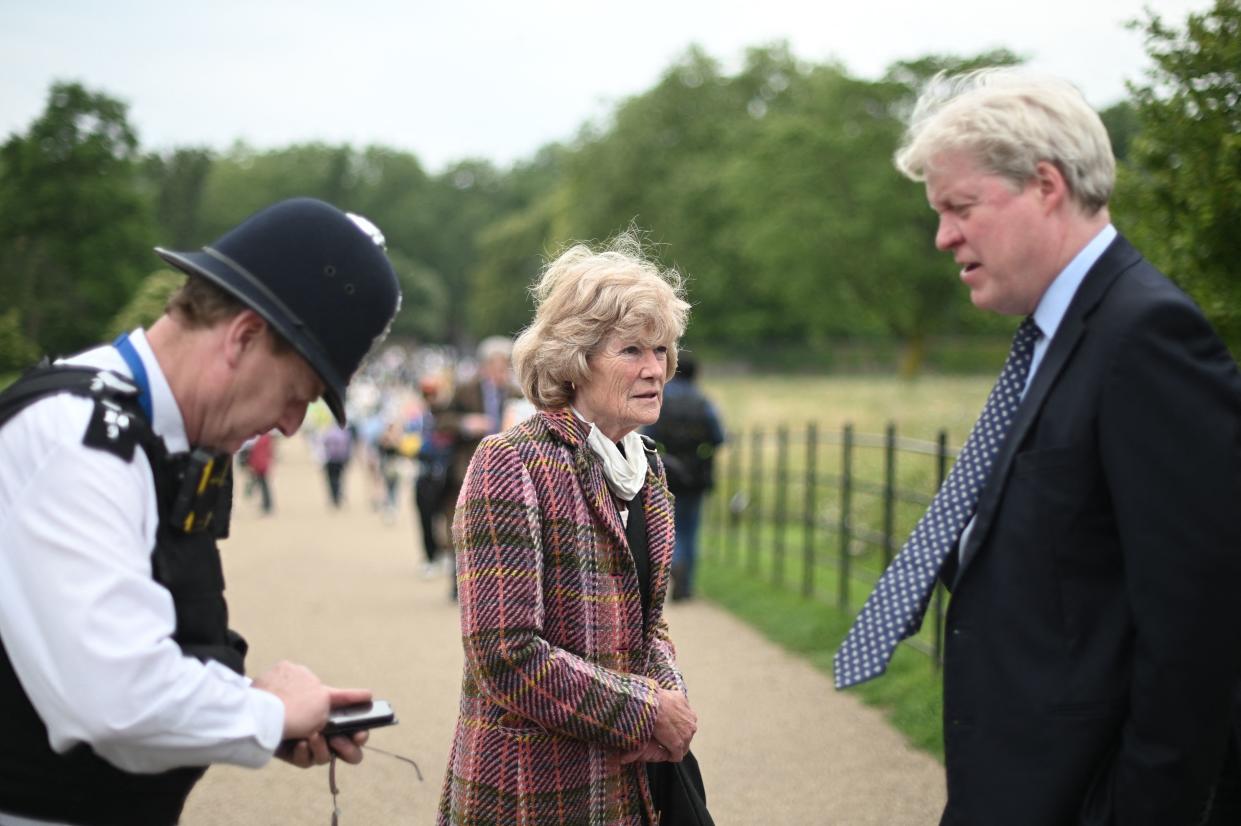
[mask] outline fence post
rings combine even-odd
[[[787,469],[789,438],[787,426],[779,425],[777,432],[776,484],[776,498],[773,518],[774,528],[774,552],[773,583],[778,586],[783,586],[785,570],[785,529],[787,514]]]
[[[839,575],[837,600],[839,609],[848,609],[850,566],[850,516],[852,477],[853,424],[846,424],[843,430],[842,452],[841,494],[838,532],[839,540]]]
[[[885,569],[891,563],[894,551],[893,542],[895,499],[896,428],[894,423],[888,422],[885,433],[885,456],[883,510],[883,557]]]
[[[701,540],[699,544],[699,552],[703,562],[717,555],[722,538],[721,524],[717,520],[720,504],[725,494],[723,479],[723,464],[722,455],[718,449],[714,455],[718,468],[717,475],[718,483],[708,491],[703,492],[701,522]]]
[[[729,448],[729,495],[725,503],[724,516],[726,521],[725,560],[730,566],[736,563],[740,515],[734,508],[734,500],[741,495],[741,457],[744,440],[744,431],[739,430]]]
[[[762,457],[764,434],[761,429],[756,429],[752,437],[751,460],[750,532],[747,570],[752,574],[758,574],[759,544],[761,525],[761,515]]]
[[[944,589],[942,584],[936,581],[934,588],[933,610],[934,614],[934,624],[933,669],[937,672],[941,669],[943,661],[943,640],[944,632],[943,611]],[[937,442],[937,481],[935,490],[937,493],[946,478],[947,466],[947,434],[945,430],[941,430],[938,435]]]
[[[815,550],[817,511],[816,499],[817,487],[817,424],[811,421],[807,427],[807,437],[804,519],[802,595],[808,598],[813,596],[814,584]]]

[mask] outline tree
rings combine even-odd
[[[1141,127],[1137,110],[1132,101],[1122,100],[1098,112],[1109,135],[1115,157],[1119,164],[1127,161],[1131,144]]]
[[[470,327],[481,337],[484,331],[492,334],[513,335],[531,321],[534,309],[529,290],[548,253],[552,209],[549,204],[550,197],[521,211],[509,214],[490,224],[481,232],[477,240],[479,259],[471,277]]]
[[[128,332],[139,326],[148,327],[163,314],[168,300],[172,295],[186,280],[186,274],[178,270],[160,269],[148,275],[141,283],[130,299],[109,322],[104,331],[105,338],[111,339],[120,334]]]
[[[1189,15],[1180,31],[1152,13],[1133,25],[1144,30],[1147,52],[1154,65],[1145,84],[1131,86],[1141,127],[1131,143],[1129,162],[1121,171],[1116,206],[1129,234],[1155,263],[1171,274],[1199,303],[1235,353],[1241,352],[1241,238],[1241,82],[1241,1],[1218,0],[1210,10]]]
[[[403,303],[391,329],[394,335],[441,342],[448,333],[449,297],[433,253],[440,247],[446,216],[454,213],[453,203],[439,208],[433,195],[434,183],[412,154],[382,147],[357,150],[346,145],[300,144],[259,152],[239,143],[217,158],[195,150],[178,150],[168,157],[148,164],[163,204],[167,197],[168,217],[165,227],[190,248],[212,241],[252,213],[276,201],[297,196],[316,197],[372,220],[385,235],[388,252],[402,287]]]
[[[0,313],[0,379],[6,373],[26,368],[34,364],[40,358],[39,348],[25,337],[20,327],[17,307]],[[6,384],[0,380],[0,385]]]
[[[692,48],[666,72],[655,87],[618,105],[610,123],[586,128],[567,162],[561,192],[555,199],[552,232],[555,247],[568,240],[603,240],[632,224],[648,232],[649,250],[687,275],[689,297],[695,308],[690,324],[695,341],[728,340],[731,344],[756,346],[781,329],[782,309],[769,288],[771,283],[746,260],[737,247],[735,204],[725,195],[723,171],[728,160],[746,154],[756,118],[750,111],[760,76],[778,74],[777,66],[792,72],[792,58],[783,47],[751,52],[746,76],[737,83],[721,74],[718,63],[698,48]]]
[[[563,184],[564,166],[572,152],[560,144],[550,144],[541,148],[531,160],[517,163],[502,177],[500,185],[502,203],[496,217],[476,232],[474,239],[475,256],[469,279],[467,314],[468,327],[475,338],[480,339],[489,335],[513,335],[531,321],[533,305],[529,289],[547,258],[561,245],[554,235],[555,218],[561,211],[556,204],[566,195]]]
[[[161,245],[178,250],[195,248],[210,240],[201,224],[201,214],[207,180],[215,158],[211,151],[203,148],[178,148],[164,156],[152,155],[145,160],[144,171],[148,186],[153,190]]]
[[[57,83],[51,88],[46,109],[25,134],[11,136],[0,149],[0,236],[7,240],[0,252],[0,292],[8,309],[16,309],[21,336],[52,355],[70,352],[95,341],[107,320],[124,304],[152,261],[153,223],[137,179],[137,138],[126,118],[126,105],[75,83]]]
[[[693,48],[653,88],[620,104],[610,122],[587,129],[569,159],[559,195],[552,199],[552,238],[606,238],[632,221],[649,231],[654,250],[689,276],[693,341],[739,347],[827,348],[829,340],[856,335],[898,337],[905,345],[904,372],[919,370],[929,334],[976,326],[948,259],[934,252],[935,219],[920,188],[901,178],[890,161],[918,86],[935,73],[1017,61],[1008,51],[996,51],[970,58],[935,56],[896,65],[886,79],[874,83],[853,78],[838,64],[809,65],[794,58],[784,43],[749,49],[743,69],[731,77],[721,74],[717,62]]]

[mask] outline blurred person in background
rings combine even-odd
[[[260,510],[265,515],[272,513],[274,507],[269,476],[275,457],[275,441],[270,431],[248,441],[238,453],[239,464],[245,468],[247,477],[244,492],[247,498],[257,491],[260,498]]]
[[[382,483],[383,497],[381,505],[381,512],[384,522],[390,524],[396,520],[397,496],[401,479],[401,470],[404,457],[402,450],[405,437],[405,430],[402,422],[394,420],[386,424],[376,443],[378,462],[378,470]]]
[[[482,438],[501,431],[507,401],[521,397],[521,391],[513,382],[511,368],[512,341],[505,336],[493,336],[484,339],[477,347],[478,374],[457,386],[448,402],[436,416],[437,430],[451,439],[451,456],[446,487],[442,498],[445,524],[452,525],[457,500],[471,459]],[[457,598],[456,575],[450,577],[451,598]],[[453,571],[453,551],[448,547],[450,576]]]
[[[369,690],[332,690],[304,667],[282,661],[252,681],[244,676],[245,641],[229,628],[217,540],[227,536],[232,492],[230,455],[248,439],[275,428],[288,436],[299,429],[310,403],[321,396],[342,421],[344,388],[366,352],[385,333],[399,305],[399,287],[374,225],[320,201],[294,198],[260,211],[199,252],[156,251],[189,276],[156,323],[64,361],[31,370],[0,396],[0,800],[0,824],[175,825],[187,795],[208,765],[219,761],[258,768],[275,754],[301,767],[328,762],[330,746],[319,733],[331,707],[369,700]],[[352,763],[360,760],[362,739],[334,738],[330,748]]]
[[[318,448],[328,489],[330,504],[339,510],[344,501],[344,490],[343,485],[344,473],[351,459],[355,440],[351,429],[334,420],[324,428],[319,437]]]
[[[698,537],[703,497],[714,486],[714,452],[724,441],[723,428],[715,408],[696,386],[697,361],[689,352],[682,350],[679,354],[676,376],[666,385],[659,421],[643,430],[662,447],[669,488],[674,496],[676,546],[672,564],[672,599],[676,602],[693,596],[693,581],[698,553]]]
[[[452,452],[452,436],[437,427],[436,420],[442,382],[437,376],[424,376],[418,384],[424,407],[413,425],[419,434],[418,467],[414,485],[414,505],[418,520],[425,559],[421,570],[424,577],[434,576],[439,561],[447,558],[441,549],[445,527],[442,523],[445,495]]]
[[[576,245],[547,266],[536,287],[536,318],[517,340],[513,356],[522,389],[539,411],[508,431],[483,439],[470,464],[452,526],[457,555],[465,665],[459,717],[438,817],[440,826],[482,824],[639,826],[660,822],[660,792],[652,766],[685,758],[697,726],[662,613],[674,540],[672,513],[660,459],[636,430],[658,419],[665,378],[676,366],[675,346],[689,315],[679,276],[644,259],[636,239],[625,235],[604,252]]]

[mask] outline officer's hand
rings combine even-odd
[[[367,742],[369,731],[359,731],[350,736],[338,736],[327,739],[317,733],[303,740],[287,740],[281,743],[274,756],[300,768],[326,764],[334,751],[345,762],[353,764],[360,763],[363,758],[362,746]]]
[[[282,660],[256,679],[253,686],[278,696],[284,706],[283,742],[275,755],[302,768],[328,763],[333,749],[345,762],[358,763],[362,758],[361,745],[366,742],[365,731],[361,737],[333,737],[330,744],[320,733],[326,723],[329,709],[370,701],[373,693],[367,689],[336,689],[325,685],[306,667]]]
[[[306,667],[286,661],[281,661],[254,680],[254,687],[272,693],[282,702],[284,709],[283,740],[304,740],[324,727],[331,704],[331,691]]]
[[[363,757],[362,748],[369,736],[367,731],[356,732],[351,736],[335,736],[328,739],[328,745],[331,751],[336,753],[341,759],[348,763],[355,764],[360,763]],[[331,708],[334,708],[368,702],[374,698],[370,689],[347,689],[329,688],[331,695],[330,700]]]

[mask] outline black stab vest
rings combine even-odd
[[[83,442],[129,461],[136,446],[144,449],[154,474],[160,516],[152,558],[153,578],[171,592],[176,615],[175,640],[185,655],[220,662],[238,673],[244,673],[245,640],[229,630],[222,567],[216,541],[226,535],[232,484],[226,462],[218,483],[225,486],[209,529],[188,532],[171,515],[184,500],[188,474],[197,472],[189,454],[168,454],[162,439],[153,433],[137,401],[136,387],[115,374],[90,368],[41,366],[32,370],[0,394],[0,427],[28,404],[56,393],[70,393],[94,399],[96,405]],[[81,743],[62,755],[51,751],[47,730],[17,679],[1,638],[0,641],[0,794],[0,811],[33,818],[90,826],[170,826],[176,823],[189,793],[206,768],[186,767],[155,774],[135,774],[120,770],[96,755],[90,747]]]

